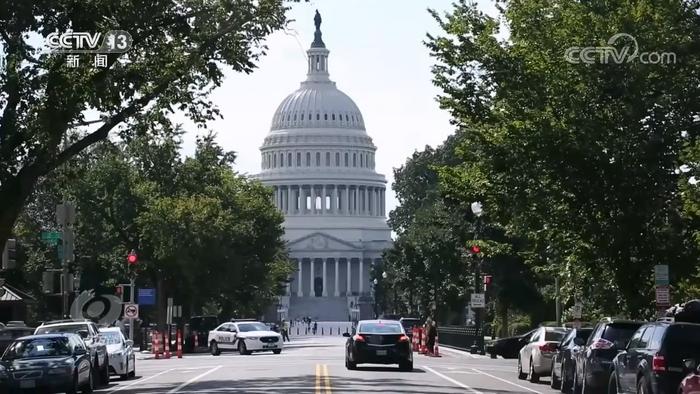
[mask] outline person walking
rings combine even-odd
[[[436,322],[433,320],[428,328],[428,333],[427,342],[428,352],[433,354],[435,345],[435,341],[437,334],[437,329]]]
[[[317,331],[317,323],[318,322],[314,321],[313,326],[313,334],[316,335]]]
[[[285,341],[289,342],[290,341],[289,334],[290,326],[290,322],[286,320],[284,320],[282,326],[282,332],[283,342]]]

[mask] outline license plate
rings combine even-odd
[[[387,350],[377,350],[376,353],[379,356],[386,356],[387,354]]]
[[[20,388],[35,388],[36,386],[36,384],[34,380],[21,380],[20,383]]]
[[[263,345],[263,348],[275,348],[278,346],[274,345]]]

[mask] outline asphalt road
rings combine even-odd
[[[217,357],[206,354],[185,355],[182,359],[173,358],[164,360],[145,359],[137,361],[137,378],[124,381],[114,377],[108,387],[95,391],[101,393],[276,393],[312,393],[316,394],[347,393],[484,393],[558,393],[550,388],[548,378],[543,378],[541,383],[535,384],[516,379],[516,360],[493,359],[443,349],[441,358],[429,357],[414,353],[414,372],[401,372],[393,366],[360,365],[357,371],[349,371],[344,367],[343,348],[345,338],[339,337],[296,338],[279,356],[269,353],[255,353],[249,356],[242,356],[236,353],[225,353]]]

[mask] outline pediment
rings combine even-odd
[[[362,249],[357,247],[351,243],[320,232],[315,232],[288,243],[290,251],[296,251],[301,250],[312,251],[316,250],[321,251],[357,251]]]

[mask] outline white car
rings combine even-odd
[[[263,323],[255,321],[235,321],[221,324],[209,333],[207,342],[212,355],[218,356],[222,351],[229,350],[236,350],[243,355],[247,355],[257,351],[271,351],[276,354],[281,353],[283,346],[282,336],[278,333],[270,330],[268,326]]]
[[[120,328],[116,327],[110,327],[106,328],[100,328],[99,330],[106,345],[109,358],[109,367],[110,373],[118,375],[123,379],[128,379],[135,376],[135,370],[136,360],[133,348],[133,341],[126,340]]]

